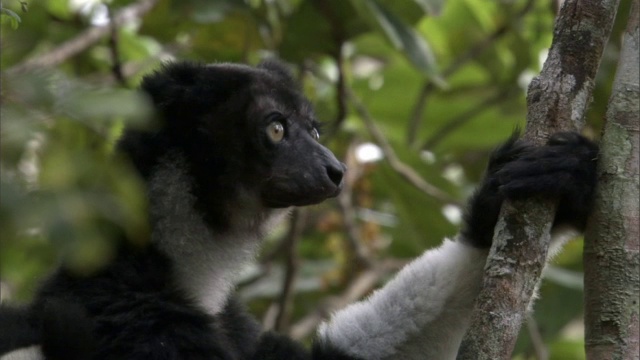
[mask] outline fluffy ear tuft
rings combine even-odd
[[[176,111],[181,111],[187,109],[194,109],[202,97],[197,94],[199,80],[206,69],[206,65],[192,62],[164,63],[161,68],[143,79],[141,89],[147,93],[151,98],[156,108],[160,111],[166,114],[170,114]]]
[[[299,85],[295,79],[290,69],[282,62],[274,58],[273,58],[262,61],[258,66],[259,69],[263,69],[267,71],[291,88],[298,89]]]
[[[158,70],[144,78],[140,88],[147,93],[151,98],[155,107],[170,127],[176,126],[180,128],[187,124],[197,121],[205,114],[212,113],[217,106],[226,104],[229,98],[233,96],[237,97],[243,87],[249,89],[254,72],[249,67],[230,64],[222,64],[210,65],[193,62],[177,62],[165,64]]]

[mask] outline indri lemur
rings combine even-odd
[[[468,324],[473,302],[480,288],[484,266],[503,199],[541,196],[557,199],[559,206],[553,228],[554,233],[567,226],[580,230],[584,228],[596,180],[595,171],[596,145],[575,133],[555,134],[545,147],[532,147],[515,135],[492,154],[486,176],[469,203],[461,233],[407,265],[397,276],[369,297],[338,312],[320,326],[311,351],[283,336],[261,331],[259,324],[244,312],[233,296],[234,279],[241,267],[253,260],[265,232],[293,206],[313,205],[340,193],[346,167],[318,142],[318,126],[312,108],[284,66],[270,60],[255,68],[236,64],[203,65],[186,62],[169,63],[143,80],[142,89],[153,100],[161,125],[151,130],[126,130],[118,146],[128,156],[146,182],[150,205],[151,239],[148,248],[122,246],[115,261],[90,277],[82,277],[61,269],[43,284],[31,305],[21,309],[4,307],[0,313],[0,354],[22,348],[14,353],[37,359],[228,359],[453,359]]]

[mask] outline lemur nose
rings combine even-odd
[[[340,186],[343,178],[346,167],[343,163],[339,163],[339,167],[333,164],[326,166],[326,168],[327,174],[329,178],[336,186]]]

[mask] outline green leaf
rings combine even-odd
[[[358,11],[361,14],[372,21],[375,27],[381,31],[396,49],[403,52],[415,67],[441,85],[445,84],[444,80],[439,76],[439,72],[435,57],[428,43],[408,24],[375,0],[358,1],[352,0],[352,4]]]
[[[556,341],[552,343],[549,350],[550,352],[550,360],[585,360],[584,341],[581,340],[563,339],[562,340]]]
[[[153,38],[139,35],[127,29],[124,28],[119,31],[119,39],[120,53],[122,58],[121,61],[124,62],[134,60],[148,60],[150,56],[154,55],[160,51],[161,45]]]
[[[84,90],[78,87],[68,98],[61,100],[58,104],[60,111],[73,119],[77,119],[92,124],[96,124],[103,120],[111,121],[122,118],[126,119],[129,125],[142,125],[149,116],[151,110],[147,100],[143,95],[136,91],[123,89],[106,89],[98,91]]]
[[[58,18],[67,20],[71,19],[74,15],[70,8],[70,1],[66,0],[48,0],[46,3],[46,10],[52,15]]]
[[[386,0],[376,0],[380,5],[384,7],[391,12],[408,24],[414,25],[423,19],[426,13],[425,8],[416,2],[420,1],[408,1]]]
[[[5,19],[9,21],[11,26],[13,29],[17,29],[21,21],[21,20],[20,16],[16,13],[8,9],[4,8],[0,8],[0,13],[2,16],[3,23]]]
[[[288,18],[284,26],[283,38],[280,47],[280,53],[284,58],[301,61],[310,56],[321,54],[336,54],[339,45],[333,35],[333,30],[340,29],[342,40],[349,40],[370,30],[370,25],[357,14],[349,2],[340,0],[328,0],[326,5],[331,11],[332,23],[326,19],[326,15],[320,12],[317,6],[311,1],[303,1]]]
[[[428,14],[437,16],[441,13],[444,1],[445,0],[414,0],[424,11],[424,12]]]
[[[579,290],[584,290],[584,275],[582,272],[578,272],[570,270],[556,266],[550,265],[545,268],[543,274],[545,279],[553,282],[559,285],[564,286],[568,288]]]
[[[497,4],[492,4],[482,0],[464,0],[464,3],[473,16],[475,21],[481,26],[483,31],[490,31],[494,29],[495,25],[495,13]]]

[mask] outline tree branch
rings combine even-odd
[[[530,339],[535,352],[537,360],[548,360],[549,358],[548,350],[544,343],[541,335],[536,321],[532,316],[528,316],[526,322],[527,327]]]
[[[335,118],[329,130],[329,136],[333,136],[338,130],[346,118],[347,112],[346,81],[346,76],[344,66],[343,47],[346,37],[344,27],[338,15],[335,10],[328,2],[319,0],[312,0],[314,6],[322,15],[330,26],[331,32],[331,38],[335,47],[330,53],[334,60],[338,71],[338,78],[336,84],[336,99],[337,109]]]
[[[621,53],[606,116],[607,120],[600,146],[599,180],[594,209],[585,237],[584,257],[585,277],[585,348],[588,359],[609,359],[613,360],[636,359],[640,357],[639,335],[640,330],[638,301],[640,297],[640,210],[639,206],[640,196],[638,185],[640,181],[639,168],[640,136],[640,61],[639,0],[633,0],[627,27],[623,36]]]
[[[336,85],[336,102],[338,106],[335,119],[332,125],[332,132],[334,133],[338,131],[345,119],[347,114],[346,75],[344,65],[344,58],[342,52],[342,43],[334,56],[338,72],[338,77]]]
[[[295,280],[297,276],[299,265],[299,260],[297,252],[297,245],[304,227],[304,210],[299,208],[294,210],[290,224],[290,228],[285,241],[285,276],[283,280],[282,290],[277,302],[277,307],[278,311],[275,318],[274,330],[281,332],[287,330],[291,306],[293,300]]]
[[[433,185],[428,183],[412,168],[400,160],[391,146],[382,133],[375,124],[375,122],[364,105],[362,103],[348,87],[346,93],[358,113],[363,120],[369,132],[375,141],[381,148],[385,156],[385,159],[389,164],[400,176],[412,185],[427,194],[445,203],[454,204],[459,204],[459,201],[453,198]]]
[[[350,251],[358,266],[362,268],[368,268],[374,265],[369,253],[360,240],[352,198],[353,198],[353,186],[362,174],[362,166],[357,163],[354,154],[354,143],[348,149],[345,161],[348,169],[344,183],[343,189],[338,197],[338,203],[341,211],[345,229],[345,234]]]
[[[109,24],[110,28],[109,45],[112,61],[112,72],[116,81],[124,87],[128,87],[126,79],[123,73],[122,65],[119,48],[118,27],[116,21],[114,21],[114,17],[112,9],[108,6],[107,8],[110,21]]]
[[[513,92],[506,91],[502,91],[490,97],[468,110],[458,115],[450,120],[433,134],[421,147],[424,150],[432,149],[444,139],[445,137],[456,129],[477,117],[483,111],[488,109],[500,103],[513,94]]]
[[[97,42],[110,33],[111,27],[108,25],[104,26],[92,26],[77,36],[67,41],[45,54],[39,54],[7,70],[9,73],[25,73],[40,68],[48,68],[53,67],[78,54]],[[120,26],[140,17],[152,9],[159,0],[140,0],[137,2],[128,6],[117,12],[113,19],[114,26]]]
[[[550,239],[549,232],[554,214],[555,203],[534,198],[534,200],[505,202],[496,228],[493,243],[486,267],[483,288],[476,301],[470,328],[463,342],[457,359],[487,360],[509,359],[527,309],[546,260]],[[594,80],[604,47],[608,39],[615,17],[618,0],[567,0],[564,4],[555,25],[553,43],[540,75],[530,83],[527,99],[527,126],[524,138],[537,145],[543,144],[551,133],[564,130],[578,130],[582,128],[586,109],[590,101]]]

